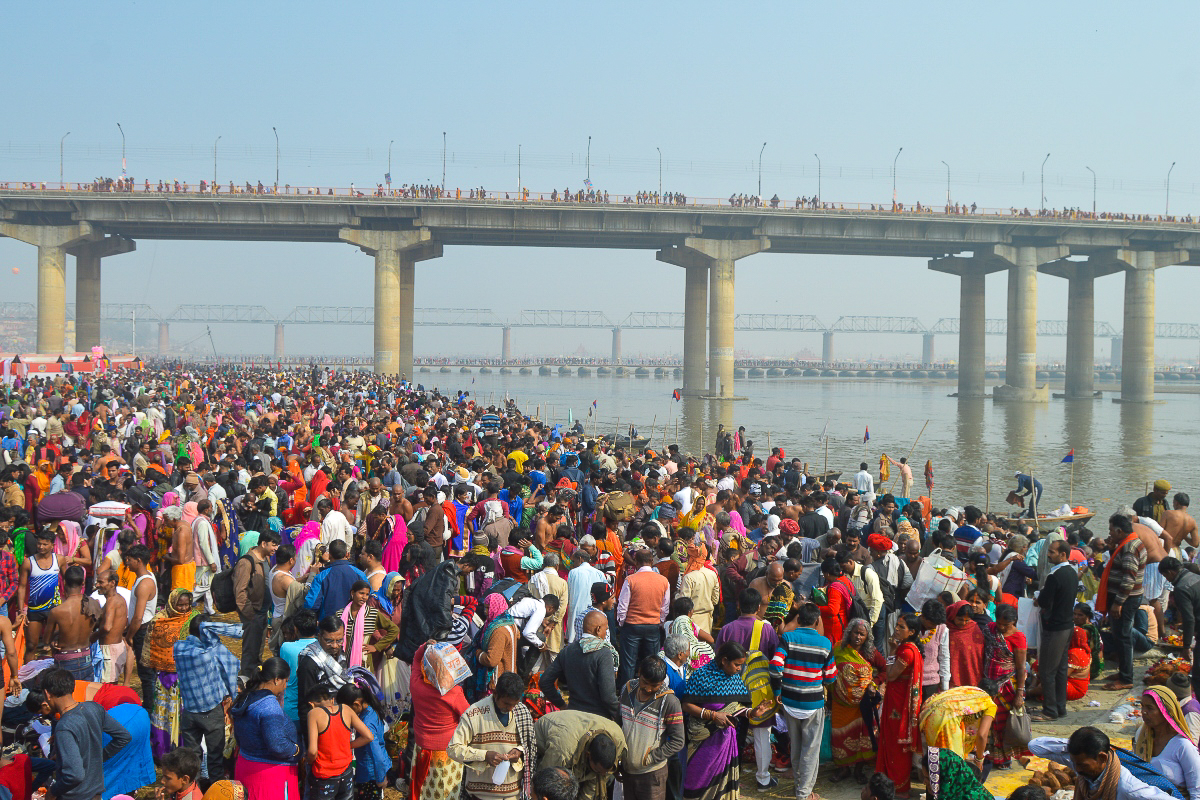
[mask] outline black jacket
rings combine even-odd
[[[1076,570],[1071,564],[1060,568],[1056,568],[1048,575],[1036,601],[1041,610],[1043,627],[1048,633],[1073,629],[1073,614],[1078,586],[1078,575]]]
[[[547,700],[559,708],[596,714],[619,723],[621,719],[615,679],[615,666],[612,654],[605,647],[589,653],[584,652],[580,642],[576,641],[562,650],[558,657],[542,675],[539,681],[539,687]],[[570,695],[570,703],[565,702],[557,686],[558,681],[564,682]]]

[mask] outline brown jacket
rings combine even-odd
[[[244,558],[240,558],[233,568],[233,587],[239,615],[243,621],[249,621],[263,606],[266,593],[266,563],[258,560],[252,553]]]

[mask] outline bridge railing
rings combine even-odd
[[[320,202],[394,202],[398,201],[497,204],[506,206],[530,204],[585,207],[595,205],[648,208],[708,208],[741,213],[803,212],[806,216],[879,215],[924,218],[933,217],[1019,220],[1108,225],[1196,226],[1200,220],[1192,215],[1160,215],[1076,210],[980,207],[968,204],[928,205],[920,203],[800,202],[806,198],[780,199],[777,205],[745,195],[733,195],[728,198],[679,196],[678,200],[648,198],[639,200],[639,193],[571,192],[502,191],[458,188],[441,190],[436,187],[370,187],[264,186],[250,185],[218,186],[216,191],[189,182],[169,185],[134,184],[131,190],[117,190],[95,184],[16,181],[0,182],[0,192],[11,191],[47,196],[120,194],[134,197],[172,195],[181,199],[259,200],[274,197]]]

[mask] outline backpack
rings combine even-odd
[[[631,493],[623,491],[614,491],[606,494],[598,505],[598,509],[606,518],[622,522],[627,522],[634,516],[634,501]]]
[[[773,719],[778,709],[778,703],[770,681],[769,661],[761,650],[761,636],[766,622],[758,619],[755,623],[741,677],[750,693],[750,702],[751,712],[748,717],[752,725],[761,725]],[[766,701],[772,701],[767,711],[763,716],[754,715],[753,710]]]
[[[214,607],[218,613],[230,613],[237,610],[236,598],[233,583],[233,573],[240,560],[251,558],[248,554],[239,557],[232,566],[217,573],[212,579],[210,589]],[[252,562],[252,574],[254,567]]]
[[[840,583],[835,584],[841,587],[843,591],[847,591],[849,595],[849,600],[846,610],[846,623],[856,619],[863,619],[869,622],[869,615],[864,603],[859,597],[857,592],[851,583],[849,590],[846,589],[846,584]]]
[[[489,593],[498,593],[504,597],[509,607],[521,600],[533,596],[527,584],[523,584],[513,578],[505,578],[492,585]]]

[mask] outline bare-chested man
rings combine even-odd
[[[183,589],[192,593],[195,589],[196,569],[194,535],[191,525],[185,524],[180,520],[176,520],[173,527],[170,548],[164,560],[166,564],[170,566],[172,589]]]
[[[79,680],[94,681],[94,672],[91,650],[92,633],[102,614],[97,602],[83,593],[85,574],[83,568],[72,564],[63,574],[63,601],[48,613],[44,637],[50,644],[56,666],[68,670]]]
[[[105,599],[100,624],[93,637],[97,644],[101,661],[99,672],[101,682],[128,685],[132,670],[132,660],[127,658],[128,650],[124,637],[128,619],[128,606],[124,598],[117,590],[117,576],[110,568],[99,573],[96,578],[96,590]]]
[[[1198,533],[1197,524],[1188,511],[1190,499],[1186,493],[1175,493],[1173,498],[1172,509],[1164,512],[1162,523],[1165,536],[1169,539],[1168,544],[1171,549],[1181,547],[1184,541],[1196,548],[1200,545],[1200,533]]]

